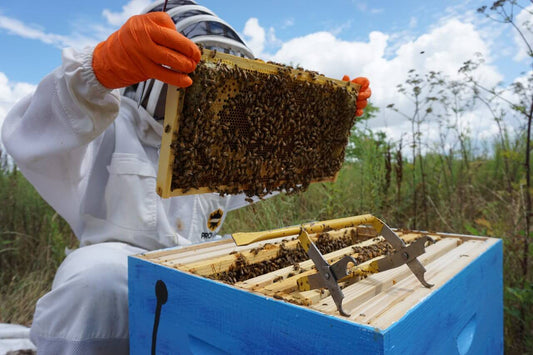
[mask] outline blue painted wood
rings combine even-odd
[[[268,354],[307,354],[311,353],[346,354],[494,354],[503,352],[502,244],[501,240],[479,257],[451,280],[416,306],[399,321],[387,329],[382,331],[350,322],[305,308],[251,293],[217,282],[189,274],[134,257],[129,257],[130,333],[130,354],[147,354],[151,352],[157,300],[155,286],[159,279],[163,282],[168,292],[168,299],[161,305],[156,342],[156,354],[221,354],[225,353]]]
[[[257,353],[262,354],[291,353],[296,354],[327,349],[341,354],[353,353],[353,349],[366,353],[381,354],[382,333],[369,327],[361,326],[354,333],[354,324],[301,307],[242,291],[220,283],[181,272],[133,257],[129,261],[130,325],[130,354],[150,354],[155,309],[157,304],[155,292],[155,285],[158,280],[163,280],[168,290],[168,301],[162,306],[156,346],[157,353],[181,353],[185,354],[202,353]]]
[[[503,278],[502,241],[500,240],[477,258],[453,278],[412,309],[397,322],[386,330],[384,342],[385,354],[470,354],[503,354]]]

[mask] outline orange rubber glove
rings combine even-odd
[[[133,16],[118,30],[112,34],[108,39],[98,44],[94,50],[93,55],[92,67],[98,81],[107,88],[112,89],[124,87],[150,79],[156,79],[180,87],[186,87],[191,85],[192,81],[187,73],[193,72],[201,57],[200,49],[190,40],[176,31],[175,25],[168,13],[160,12],[153,12],[148,14]]]
[[[371,90],[369,86],[369,80],[364,77],[358,77],[354,79],[351,82],[361,85],[356,104],[356,117],[362,116],[364,112],[364,108],[368,105],[368,99],[371,95]],[[345,74],[342,81],[350,81],[350,78]]]

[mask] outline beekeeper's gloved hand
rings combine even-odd
[[[118,30],[111,35],[108,39],[98,44],[94,50],[92,66],[97,79],[104,86],[110,89],[121,88],[153,78],[180,87],[186,87],[191,85],[192,81],[187,74],[193,71],[200,60],[201,54],[199,48],[190,40],[176,31],[175,25],[168,13],[160,12],[153,12],[148,14],[133,16]]]
[[[368,105],[368,99],[371,95],[371,90],[369,86],[369,80],[365,77],[358,77],[354,79],[351,82],[361,85],[356,104],[356,116],[358,117],[362,116],[364,112],[363,109]],[[349,76],[345,75],[342,80],[346,81],[350,81]]]

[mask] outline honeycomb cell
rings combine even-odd
[[[291,193],[305,190],[312,181],[332,180],[342,165],[350,131],[355,119],[357,91],[321,76],[317,73],[275,64],[276,70],[269,72],[251,69],[211,58],[204,58],[191,75],[194,84],[181,92],[184,97],[179,118],[178,130],[171,145],[173,156],[171,189],[186,192],[192,189],[207,188],[223,195],[243,192],[248,196],[263,196],[271,192],[280,191]]]

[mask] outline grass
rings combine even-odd
[[[51,209],[43,200],[16,168],[8,168],[4,157],[3,167],[0,171],[0,199],[2,203],[0,215],[0,321],[30,325],[36,301],[49,290],[55,273],[65,254],[65,247],[76,247],[77,241],[66,222]]]

